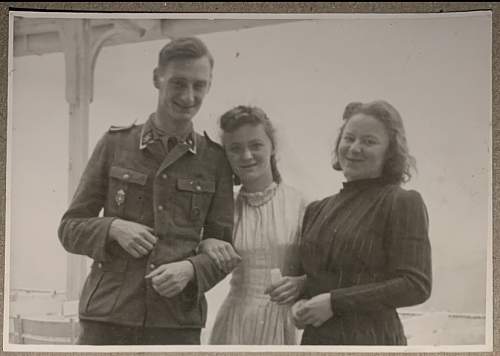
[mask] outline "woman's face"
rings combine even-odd
[[[372,116],[360,113],[352,116],[348,121],[344,128],[339,144],[337,153],[340,165],[347,180],[350,181],[362,179],[375,178],[381,176],[389,143],[389,136],[383,124]]]
[[[272,182],[272,174],[270,161],[273,150],[271,141],[265,132],[263,125],[259,124],[256,125],[246,124],[233,131],[224,133],[223,137],[224,145],[228,159],[232,167],[233,171],[240,179],[243,184],[248,187],[249,185],[256,186],[256,189],[263,189]]]

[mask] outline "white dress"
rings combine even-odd
[[[297,275],[298,271],[297,245],[306,203],[302,196],[297,190],[282,183],[278,184],[273,182],[264,192],[250,193],[240,190],[235,205],[235,221],[233,238],[234,246],[242,258],[241,263],[233,270],[229,293],[218,312],[212,331],[209,344],[266,345],[289,345],[298,344],[297,331],[290,318],[290,305],[279,305],[271,300],[264,292],[271,282],[271,270],[279,267],[282,275]]]

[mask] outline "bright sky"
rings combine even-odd
[[[330,168],[330,155],[344,108],[349,102],[385,99],[399,110],[405,123],[411,152],[417,158],[418,174],[408,186],[422,194],[429,210],[433,253],[434,284],[433,295],[425,305],[426,309],[462,312],[484,312],[489,206],[491,95],[491,19],[488,15],[472,13],[465,17],[388,18],[316,20],[201,36],[215,56],[214,82],[202,110],[195,119],[195,128],[218,138],[217,119],[222,113],[238,104],[258,105],[265,110],[276,125],[279,135],[279,166],[285,181],[301,190],[312,200],[338,192],[344,177]],[[66,256],[57,239],[57,225],[68,204],[67,189],[68,109],[64,96],[64,62],[62,53],[14,59],[12,122],[11,213],[11,287],[16,288],[64,289]],[[104,48],[97,60],[94,97],[90,113],[90,150],[110,125],[127,125],[136,120],[143,122],[156,106],[157,95],[152,83],[152,71],[156,63],[158,51],[167,41],[154,41],[144,43]]]

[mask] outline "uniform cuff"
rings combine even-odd
[[[102,244],[99,245],[97,249],[97,255],[95,259],[95,260],[100,261],[107,261],[111,259],[112,259],[108,249],[110,242],[112,241],[109,235],[110,228],[113,221],[117,219],[116,217],[102,217],[101,220],[102,218],[103,229],[105,232],[104,238],[101,238]]]
[[[185,288],[183,293],[185,297],[187,302],[191,302],[198,303],[199,298],[199,294],[198,292],[199,290],[197,282],[197,276],[195,264],[189,259],[187,260],[192,264],[194,273],[193,275],[193,279],[189,281]]]

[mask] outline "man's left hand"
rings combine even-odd
[[[217,264],[218,268],[222,270],[226,273],[230,273],[241,261],[241,257],[236,253],[233,246],[229,243],[218,239],[213,238],[209,238],[201,241],[198,247],[200,252],[206,254]]]
[[[182,261],[161,265],[149,273],[145,278],[151,278],[152,285],[155,291],[161,295],[168,298],[173,297],[180,293],[194,277],[194,268],[190,261]]]

